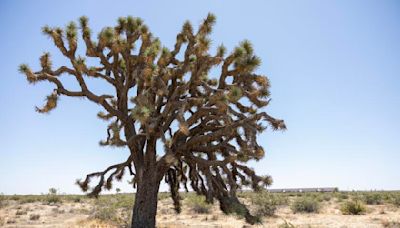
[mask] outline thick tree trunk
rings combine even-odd
[[[131,227],[134,228],[154,228],[156,223],[157,203],[157,199],[159,188],[160,182],[157,178],[156,172],[148,171],[143,173],[143,175],[137,183],[137,189],[133,211]]]

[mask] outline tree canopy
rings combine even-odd
[[[190,22],[185,22],[172,49],[163,46],[158,38],[154,37],[142,20],[131,16],[119,18],[116,26],[103,28],[94,41],[86,16],[79,19],[79,29],[75,22],[71,22],[64,28],[44,26],[43,33],[53,40],[55,45],[68,60],[64,66],[53,68],[50,53],[44,53],[40,58],[41,69],[33,72],[26,64],[20,65],[20,70],[31,84],[43,81],[51,82],[55,87],[47,97],[44,106],[35,108],[39,113],[47,113],[56,108],[60,96],[81,97],[97,104],[105,110],[98,113],[98,117],[108,122],[105,139],[99,143],[103,146],[127,147],[131,155],[122,163],[113,165],[102,171],[89,174],[84,179],[77,182],[83,191],[95,197],[103,190],[110,190],[114,179],[121,180],[126,173],[132,176],[132,185],[139,190],[146,180],[154,178],[158,192],[159,183],[163,178],[170,187],[171,195],[177,212],[181,211],[179,189],[189,191],[189,186],[197,193],[205,196],[207,201],[211,203],[215,199],[219,200],[222,210],[227,213],[237,212],[238,208],[245,208],[236,198],[236,190],[247,185],[256,191],[270,184],[272,180],[269,176],[260,176],[245,164],[251,160],[259,160],[264,157],[264,150],[257,140],[257,135],[269,127],[273,130],[286,129],[284,122],[269,115],[262,108],[268,106],[270,99],[270,82],[266,76],[254,72],[261,63],[249,41],[243,41],[228,55],[225,46],[220,45],[214,54],[210,54],[211,41],[209,37],[215,22],[215,16],[209,13],[195,31]],[[112,94],[96,94],[88,85],[89,78],[102,80],[114,88]],[[65,87],[61,76],[72,77],[79,83],[79,90],[73,90]],[[80,29],[84,47],[82,56],[78,54],[78,31]],[[246,208],[246,218],[250,222],[254,222]],[[92,187],[90,183],[93,178],[97,181]],[[99,64],[89,64],[93,58]],[[160,152],[158,144],[164,147]],[[139,213],[139,207],[134,213]]]

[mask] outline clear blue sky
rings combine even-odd
[[[98,141],[104,138],[106,124],[95,117],[99,107],[82,100],[62,97],[58,108],[49,115],[42,115],[34,112],[34,105],[41,105],[51,88],[48,84],[29,85],[17,71],[19,63],[27,63],[37,69],[39,56],[45,51],[51,51],[55,57],[55,64],[63,64],[51,41],[42,35],[40,30],[43,25],[62,26],[82,15],[88,16],[92,27],[97,32],[103,26],[114,25],[117,17],[130,15],[142,17],[154,34],[160,38],[164,45],[172,47],[176,35],[187,18],[196,25],[210,12],[217,14],[217,24],[212,36],[214,46],[224,43],[230,50],[243,39],[250,39],[263,62],[258,71],[269,76],[272,82],[272,102],[266,111],[286,121],[289,130],[283,132],[265,133],[259,138],[267,153],[262,161],[252,164],[260,174],[271,174],[274,179],[273,188],[292,187],[336,186],[342,189],[400,189],[400,2],[387,0],[287,1],[278,0],[274,1],[203,0],[199,1],[112,1],[24,1],[2,0],[0,4],[0,26],[2,30],[0,38],[1,61],[0,92],[0,192],[7,194],[45,193],[49,187],[59,188],[62,192],[73,193],[80,192],[74,181],[90,172],[102,170],[109,165],[125,160],[128,151],[98,147]],[[125,191],[131,191],[126,183],[116,184]]]

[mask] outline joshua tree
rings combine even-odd
[[[55,188],[50,188],[49,190],[49,194],[52,195],[57,195],[57,189]]]
[[[81,17],[79,21],[84,44],[83,55],[98,65],[89,65],[84,56],[78,55],[78,27],[74,22],[70,22],[65,29],[45,26],[42,31],[53,40],[55,45],[68,60],[69,64],[53,69],[49,53],[45,53],[40,57],[41,71],[34,72],[26,64],[20,65],[20,71],[26,75],[28,81],[33,84],[43,80],[54,84],[55,88],[47,97],[45,106],[35,109],[40,113],[47,113],[56,107],[59,96],[80,97],[85,98],[99,105],[104,111],[98,113],[98,117],[109,122],[106,140],[99,142],[103,146],[127,147],[131,154],[124,162],[110,166],[103,171],[88,174],[85,179],[77,181],[82,190],[92,196],[97,196],[103,189],[111,190],[113,179],[120,180],[127,171],[133,177],[131,182],[136,190],[132,227],[154,227],[157,204],[157,195],[162,178],[170,187],[171,195],[177,212],[181,211],[179,191],[181,186],[188,192],[188,183],[197,194],[205,195],[207,202],[212,203],[214,199],[219,200],[221,210],[226,213],[240,213],[245,216],[247,222],[254,223],[255,219],[236,196],[236,190],[244,186],[249,186],[256,191],[271,183],[270,176],[259,176],[245,164],[250,160],[260,160],[264,155],[264,151],[257,141],[257,133],[263,132],[269,126],[274,130],[285,129],[285,123],[268,115],[261,108],[267,106],[270,100],[270,83],[267,77],[253,73],[260,64],[260,60],[254,53],[253,48],[249,41],[244,41],[227,56],[225,46],[219,46],[215,54],[209,54],[210,42],[209,37],[216,17],[209,13],[196,32],[189,22],[185,22],[181,31],[176,38],[176,43],[171,50],[161,46],[159,39],[155,38],[140,18],[120,17],[115,27],[105,27],[98,35],[97,41],[92,40],[87,17]],[[96,94],[88,85],[89,78],[103,80],[114,89],[112,94]],[[77,80],[80,89],[74,91],[65,87],[61,79],[64,74]],[[97,183],[90,188],[89,183],[93,177]],[[215,74],[216,78],[209,78],[210,73]]]

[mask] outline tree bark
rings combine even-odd
[[[137,183],[137,191],[135,197],[135,201],[133,209],[132,221],[131,226],[133,228],[154,228],[156,223],[156,219],[157,207],[158,197],[157,199],[159,188],[160,182],[157,177],[156,171],[146,170],[143,174],[139,181]]]

